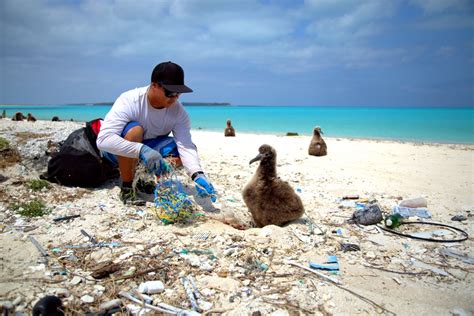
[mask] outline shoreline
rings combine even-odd
[[[461,146],[465,146],[469,148],[474,148],[474,142],[471,143],[467,142],[438,141],[420,140],[412,139],[414,140],[397,139],[387,138],[365,137],[336,136],[327,136],[323,135],[323,139],[327,139],[336,140],[341,139],[345,140],[362,141],[387,142],[402,143],[400,144],[406,143],[416,145],[431,145],[440,146],[444,145]],[[268,135],[272,135],[280,137],[291,137],[295,138],[302,137],[307,137],[311,138],[313,134],[301,134],[294,136],[287,136],[286,133],[292,131],[282,132],[262,132],[246,131],[238,130],[235,132],[239,134],[250,135],[263,136]],[[218,135],[221,131],[216,130],[212,129],[205,129],[198,127],[196,128],[192,128],[190,132],[200,132],[198,131],[217,133]],[[61,120],[58,122],[73,122],[81,124],[84,124],[88,121],[68,120]],[[51,122],[51,120],[36,119],[39,122]],[[225,127],[222,127],[222,134],[223,132]],[[11,120],[9,117],[5,120]],[[1,123],[1,117],[0,120]]]
[[[461,146],[474,147],[474,142],[470,143],[458,142],[460,143],[454,142],[430,141],[420,140],[409,140],[385,138],[356,137],[340,136],[324,136],[323,134],[323,139],[328,140],[342,140],[365,141],[383,142],[404,143],[416,145],[440,145],[438,146],[446,145]],[[257,132],[235,131],[240,134],[261,136],[270,135],[281,137],[288,137],[292,138],[305,137],[311,138],[313,136],[310,134],[301,134],[293,136],[288,136],[284,134],[278,134],[278,132]],[[220,131],[212,130],[207,130],[198,128],[194,128],[190,131],[200,131],[216,133],[221,133]]]

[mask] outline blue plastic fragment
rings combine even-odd
[[[355,203],[356,209],[365,209],[363,208],[367,205],[365,203],[361,203],[357,202]]]
[[[339,265],[337,264],[320,264],[312,263],[310,262],[309,264],[310,268],[322,270],[329,270],[327,271],[339,270]]]
[[[338,263],[337,257],[333,255],[329,255],[327,258],[327,263]]]
[[[310,268],[322,270],[333,271],[337,271],[339,270],[339,266],[338,261],[336,256],[330,255],[327,258],[327,264],[325,264],[309,263]]]

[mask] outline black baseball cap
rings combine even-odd
[[[184,84],[184,73],[183,69],[179,65],[169,61],[168,62],[164,62],[157,65],[152,72],[151,81],[155,83],[161,84],[166,90],[173,92],[182,93],[186,93],[193,92],[193,90]]]

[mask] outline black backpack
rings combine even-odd
[[[102,158],[96,144],[98,131],[93,129],[92,126],[97,124],[100,118],[86,123],[86,127],[77,130],[71,133],[61,146],[59,152],[54,155],[48,163],[48,168],[46,173],[40,178],[66,186],[89,187],[97,187],[103,184],[106,180],[117,177],[119,174],[117,168],[113,167],[106,159]]]

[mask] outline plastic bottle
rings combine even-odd
[[[405,218],[416,216],[422,218],[431,218],[431,214],[427,208],[422,208],[420,207],[416,208],[404,207],[396,205],[397,206],[394,206],[392,210],[392,214],[398,214]]]
[[[153,294],[163,292],[164,290],[164,284],[160,281],[146,281],[148,282],[141,283],[138,288],[138,291],[141,293]]]
[[[398,213],[389,216],[385,218],[385,226],[393,229],[399,227],[402,223],[402,221],[403,217],[399,214]]]
[[[427,207],[427,201],[425,198],[421,197],[419,197],[415,198],[402,200],[399,204],[399,206],[403,207],[416,208]]]

